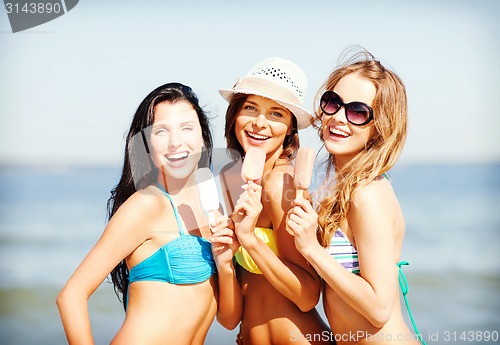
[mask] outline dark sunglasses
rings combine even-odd
[[[338,94],[332,91],[326,91],[322,96],[320,102],[320,107],[323,112],[328,115],[334,115],[344,106],[346,118],[351,124],[359,126],[365,125],[373,120],[373,111],[371,107],[366,104],[362,102],[356,102],[356,101],[345,104],[341,99]]]

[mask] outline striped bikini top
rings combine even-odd
[[[330,245],[328,249],[329,254],[334,258],[347,270],[355,274],[360,274],[359,264],[358,257],[358,253],[356,249],[347,238],[340,229],[337,229],[333,237],[332,237]]]
[[[333,237],[332,237],[330,245],[328,249],[329,254],[334,258],[347,270],[355,274],[360,274],[358,255],[358,253],[356,249],[351,243],[344,233],[339,229],[337,229]],[[385,172],[381,176],[390,181],[389,177]]]

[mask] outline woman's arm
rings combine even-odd
[[[271,219],[280,257],[276,256],[274,252],[261,240],[254,235],[253,228],[248,229],[247,236],[242,239],[238,233],[240,242],[250,255],[271,285],[293,302],[303,311],[308,311],[315,307],[319,299],[320,289],[320,279],[314,270],[296,249],[293,238],[286,230],[286,216],[295,195],[291,174],[282,167],[267,175],[263,183],[261,199],[264,211]]]
[[[69,344],[93,344],[93,341],[87,304],[89,298],[116,265],[131,253],[142,243],[147,239],[147,232],[142,229],[148,229],[148,222],[161,207],[160,200],[144,193],[138,192],[129,198],[118,210],[106,227],[101,237],[73,274],[59,294],[56,301],[64,328]]]
[[[235,328],[241,320],[243,307],[243,300],[240,287],[236,277],[235,270],[232,259],[239,246],[238,241],[233,231],[234,225],[230,218],[221,218],[216,219],[216,223],[211,225],[211,229],[213,233],[211,238],[213,255],[217,266],[218,276],[218,300],[217,319],[220,324],[226,328],[231,330]]]
[[[397,292],[397,269],[395,261],[395,237],[396,211],[389,200],[390,195],[379,185],[373,183],[358,190],[354,196],[347,218],[348,223],[353,235],[358,253],[361,275],[359,276],[345,270],[318,242],[312,225],[307,232],[300,228],[301,219],[307,218],[303,213],[307,213],[309,218],[314,211],[310,205],[301,205],[299,210],[294,211],[295,217],[291,217],[290,228],[297,232],[298,248],[330,287],[348,304],[367,319],[374,327],[382,327],[389,319],[392,309],[394,297]]]
[[[289,166],[283,166],[269,174],[264,182],[263,195],[263,203],[264,209],[272,221],[280,259],[281,259],[285,267],[279,266],[274,266],[275,268],[271,274],[272,278],[268,278],[275,288],[292,301],[303,311],[308,311],[315,307],[318,302],[320,294],[321,281],[317,273],[297,249],[294,242],[294,238],[287,229],[287,215],[292,206],[292,203],[295,197],[295,189],[293,181],[292,172]]]

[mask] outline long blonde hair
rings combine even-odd
[[[408,115],[406,90],[402,80],[393,72],[386,68],[367,51],[363,49],[333,71],[318,92],[315,98],[315,104],[325,91],[333,89],[342,77],[352,73],[356,73],[372,82],[376,88],[376,94],[372,104],[375,130],[372,140],[367,143],[364,149],[349,162],[336,171],[334,178],[328,178],[320,189],[320,195],[329,194],[319,203],[318,220],[320,228],[318,238],[321,244],[325,247],[329,246],[331,237],[349,212],[352,195],[361,182],[368,183],[389,170],[396,163],[406,140]],[[322,111],[316,105],[315,118],[315,125],[322,141],[324,140],[321,128]],[[329,154],[327,171],[331,171],[335,166],[335,155]]]

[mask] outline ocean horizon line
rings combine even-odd
[[[0,162],[0,171],[27,169],[31,171],[49,172],[62,173],[67,171],[82,170],[122,170],[123,163],[121,161],[119,164],[113,163],[86,163],[82,164],[74,163],[40,163]],[[500,160],[496,161],[484,161],[478,162],[474,161],[470,162],[458,161],[430,161],[426,162],[422,161],[408,162],[399,162],[390,170],[405,169],[415,167],[454,167],[458,168],[463,167],[489,167],[496,168],[500,167]],[[319,159],[317,163],[322,163]]]

